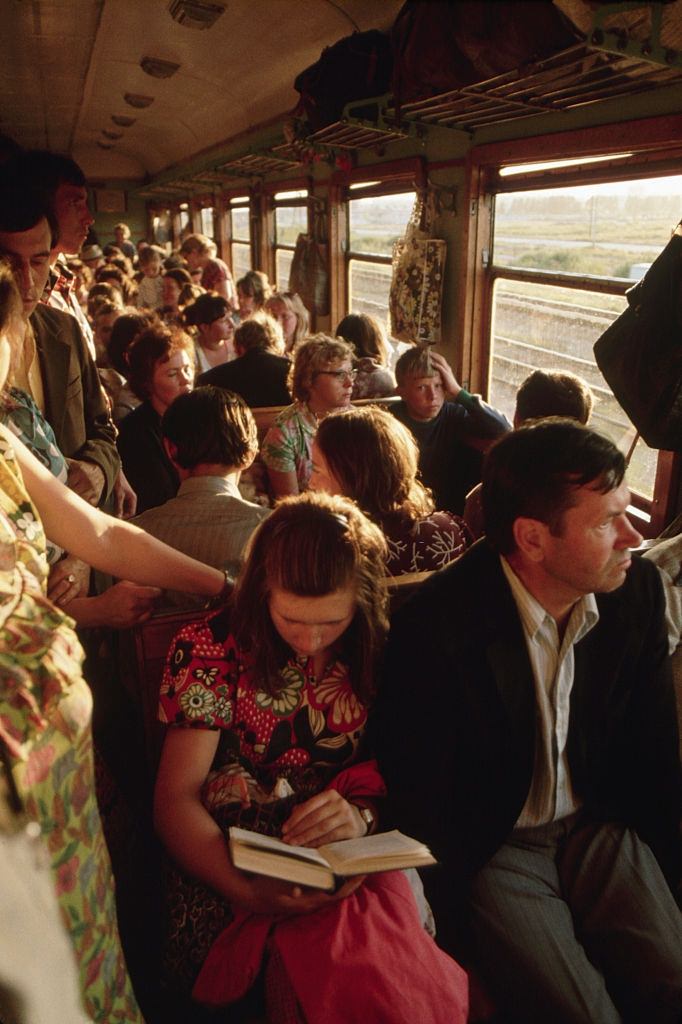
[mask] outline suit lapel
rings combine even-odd
[[[52,318],[47,310],[39,305],[30,318],[34,331],[43,385],[46,409],[46,417],[57,437],[61,437],[66,408],[66,396],[69,379],[69,372],[71,356],[71,347],[68,341],[64,339],[57,318]]]

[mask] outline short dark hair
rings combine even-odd
[[[592,413],[593,395],[588,385],[579,377],[571,373],[554,371],[546,371],[537,369],[524,379],[517,392],[515,420],[520,423],[527,420],[552,416],[571,418],[586,425]]]
[[[230,306],[228,302],[223,296],[207,293],[203,293],[184,309],[183,318],[186,325],[199,327],[199,325],[212,323],[229,312]]]
[[[388,627],[385,569],[387,546],[381,530],[367,519],[352,501],[343,497],[307,492],[299,496],[283,499],[252,536],[245,564],[234,591],[231,627],[240,645],[250,651],[254,660],[254,674],[259,686],[274,695],[285,685],[280,674],[292,652],[278,634],[271,619],[267,598],[273,585],[300,596],[323,596],[348,586],[355,589],[356,608],[353,620],[341,639],[342,657],[349,666],[351,685],[357,696],[366,704],[372,696],[377,662]]]
[[[515,520],[520,517],[533,518],[548,525],[552,534],[560,536],[564,513],[575,504],[575,493],[579,487],[588,486],[604,494],[620,486],[625,474],[625,457],[609,439],[571,419],[549,418],[530,423],[504,435],[491,448],[485,458],[483,469],[482,501],[486,535],[489,543],[501,554],[508,554],[515,549],[513,530]]]
[[[142,400],[149,399],[155,369],[159,363],[167,362],[177,351],[185,350],[194,361],[194,346],[192,340],[180,329],[166,326],[158,322],[143,330],[134,340],[128,350],[128,382],[135,395]]]
[[[155,314],[140,312],[134,313],[125,313],[118,317],[114,325],[107,347],[107,355],[110,365],[127,379],[130,370],[127,358],[127,351],[135,338],[144,330],[158,322]]]
[[[0,172],[0,231],[8,233],[26,232],[36,226],[41,219],[46,219],[50,229],[52,248],[56,245],[58,237],[58,227],[50,205],[46,201],[44,196],[38,191],[29,187],[24,187],[17,181],[6,176],[4,167]]]
[[[256,423],[250,410],[241,397],[227,390],[211,386],[202,386],[189,393],[178,396],[164,413],[161,424],[162,434],[175,445],[174,461],[184,469],[191,469],[201,464],[219,464],[239,469],[248,466],[258,450],[258,441]]]
[[[26,187],[43,191],[52,203],[57,187],[65,183],[79,187],[86,187],[86,178],[80,166],[70,157],[44,150],[25,150],[11,160],[11,171],[16,174]]]
[[[164,271],[162,275],[163,278],[170,278],[176,281],[181,289],[186,285],[191,285],[192,281],[191,276],[188,271],[180,267],[172,267]]]

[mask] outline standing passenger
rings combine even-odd
[[[216,256],[217,248],[214,242],[204,235],[200,234],[189,234],[181,246],[181,255],[186,259],[190,273],[201,271],[201,285],[206,291],[215,292],[226,300],[233,310],[237,305],[237,296],[231,271],[224,262]]]
[[[679,879],[681,786],[677,728],[664,617],[664,598],[656,567],[630,555],[643,539],[629,522],[623,456],[609,440],[570,420],[548,420],[520,428],[499,441],[487,455],[482,485],[487,537],[423,586],[394,617],[374,726],[379,761],[398,825],[429,843],[442,864],[431,880],[440,936],[469,915],[475,963],[504,1011],[529,1024],[559,1021],[574,1024],[618,1024],[623,1020],[661,1024],[682,1020],[682,920],[664,875],[674,887]]]

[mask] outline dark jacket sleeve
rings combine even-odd
[[[486,438],[495,438],[511,430],[511,425],[503,414],[482,400],[480,396],[462,390],[458,395],[455,401],[449,404],[455,408],[463,410],[466,423],[466,433]]]
[[[109,406],[99,378],[96,366],[88,350],[86,342],[76,320],[72,318],[74,323],[75,345],[78,352],[83,390],[83,412],[85,423],[86,440],[71,457],[96,464],[105,475],[105,487],[100,503],[101,505],[111,493],[121,465],[116,446],[116,428],[111,417]]]

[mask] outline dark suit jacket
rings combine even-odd
[[[535,700],[533,676],[519,616],[497,555],[482,540],[457,561],[428,580],[394,616],[378,699],[369,730],[388,789],[389,805],[400,828],[427,841],[444,866],[449,887],[463,894],[468,878],[492,856],[513,829],[529,790],[534,762]],[[575,673],[570,708],[568,747],[572,783],[587,812],[597,820],[621,821],[635,828],[650,844],[670,878],[679,867],[678,827],[681,789],[675,706],[667,649],[662,588],[655,567],[635,558],[624,584],[612,593],[596,595],[600,621],[575,647]]]
[[[59,310],[40,304],[29,318],[35,334],[45,399],[45,416],[54,430],[58,446],[66,457],[94,463],[102,469],[106,482],[100,505],[110,493],[119,470],[120,463],[116,447],[116,429],[113,424],[97,372],[78,324],[74,317]]]
[[[161,418],[149,401],[145,401],[123,418],[119,425],[118,448],[126,477],[137,496],[137,513],[140,514],[148,509],[162,504],[176,496],[180,483],[178,473],[165,451],[161,429]]]
[[[287,385],[287,378],[291,364],[289,360],[273,353],[257,349],[250,349],[243,355],[232,361],[213,368],[198,377],[197,385],[213,385],[239,394],[249,407],[285,406],[291,404],[291,397]]]

